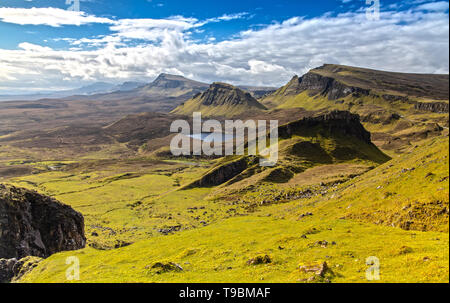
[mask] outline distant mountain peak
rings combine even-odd
[[[167,89],[171,89],[183,87],[197,88],[206,89],[208,86],[208,84],[203,83],[193,80],[192,80],[180,75],[174,75],[166,73],[161,73],[152,83],[147,86]]]
[[[166,73],[162,73],[158,75],[158,76],[155,80],[155,81],[162,80],[167,80],[178,79],[182,79],[189,80],[183,76],[179,75],[175,75]]]
[[[252,97],[250,93],[244,91],[239,88],[227,83],[219,82],[214,82],[207,91],[201,94],[202,104],[207,105],[222,105],[226,104],[231,105],[244,104],[257,107],[262,109],[264,108],[256,99]]]
[[[210,89],[221,89],[230,90],[237,89],[241,90],[241,89],[230,84],[222,82],[214,82],[210,85]]]
[[[230,84],[219,82],[213,82],[205,92],[196,95],[185,103],[174,110],[173,113],[190,114],[195,111],[199,111],[210,116],[229,116],[239,114],[251,110],[265,110],[266,108],[255,99],[250,93],[243,90]]]

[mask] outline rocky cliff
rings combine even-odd
[[[275,93],[277,95],[289,96],[290,95],[297,95],[307,90],[312,95],[319,94],[328,96],[328,100],[336,100],[352,94],[356,97],[369,94],[370,90],[347,85],[333,78],[324,76],[311,72],[310,72],[301,77],[294,76],[288,84]]]
[[[16,258],[8,259],[0,259],[0,283],[6,283],[20,279],[22,276],[30,271],[35,267],[43,260],[42,258],[29,256],[18,260]]]
[[[199,179],[195,181],[186,187],[187,188],[216,186],[226,182],[242,172],[250,166],[255,164],[258,158],[250,156],[251,157],[242,157],[237,160],[231,161],[222,165],[217,166],[210,171],[205,174]]]
[[[414,105],[414,109],[423,111],[427,111],[437,113],[448,113],[449,111],[449,103],[445,102],[420,102],[412,100],[411,100],[406,96],[402,96],[385,94],[381,96],[385,100],[389,102],[393,102],[400,101],[404,103],[412,104]]]
[[[415,104],[415,109],[420,110],[428,111],[436,113],[449,113],[449,103],[441,102],[418,102],[416,103]]]
[[[216,82],[209,87],[209,89],[200,95],[199,98],[201,100],[201,104],[208,106],[211,105],[215,106],[220,105],[244,105],[253,106],[257,108],[264,109],[264,106],[259,103],[256,99],[251,96],[251,94],[229,84]]]
[[[175,109],[172,113],[189,115],[196,111],[199,112],[206,116],[229,116],[236,115],[251,111],[266,110],[265,106],[260,103],[248,92],[246,92],[239,88],[229,84],[218,82],[214,82],[204,93],[199,93],[189,100]]]
[[[0,185],[0,258],[10,259],[13,258],[20,259],[27,256],[34,256],[46,258],[52,254],[62,251],[82,249],[85,246],[86,240],[84,233],[84,219],[82,215],[68,206],[63,204],[52,198],[41,195],[34,191],[8,186]]]
[[[279,127],[279,138],[288,138],[300,131],[300,132],[306,129],[310,129],[316,126],[332,134],[339,134],[344,135],[358,139],[366,143],[371,144],[371,135],[363,126],[360,122],[360,118],[358,114],[353,114],[347,111],[331,111],[331,112],[319,114],[315,116],[303,118],[303,119],[289,123]]]

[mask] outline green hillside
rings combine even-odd
[[[412,150],[410,154],[392,160],[358,177],[349,179],[343,183],[335,182],[332,186],[319,183],[306,185],[302,192],[310,191],[311,195],[285,200],[275,199],[251,208],[245,208],[245,202],[233,200],[214,201],[196,196],[206,208],[193,210],[197,213],[209,211],[208,205],[220,203],[235,210],[226,212],[230,218],[226,217],[204,227],[144,240],[123,248],[105,251],[88,248],[75,252],[65,252],[54,255],[40,263],[37,268],[23,278],[21,282],[65,282],[65,257],[76,255],[81,259],[81,282],[294,282],[367,282],[365,275],[367,269],[366,258],[374,256],[381,260],[380,282],[448,282],[448,138],[438,138]],[[326,262],[329,269],[318,275],[300,270],[301,266],[314,266]],[[412,222],[407,228],[402,222],[405,217]],[[254,194],[261,193],[261,184],[254,188]],[[425,178],[432,178],[431,182],[424,183]],[[380,222],[374,221],[375,216]]]

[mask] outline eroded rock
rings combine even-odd
[[[270,256],[268,255],[261,255],[254,257],[247,261],[247,264],[250,265],[254,265],[267,264],[272,263],[272,260]]]
[[[0,185],[0,258],[10,259],[14,258],[21,259],[27,256],[35,256],[45,258],[57,252],[80,249],[85,247],[86,241],[84,230],[84,219],[82,215],[74,210],[70,207],[61,203],[54,199],[26,189],[9,186]]]
[[[29,272],[39,264],[43,259],[38,257],[28,256],[19,260],[14,258],[10,259],[0,259],[0,283],[4,283],[13,282],[19,279],[24,275]]]

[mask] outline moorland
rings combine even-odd
[[[394,73],[340,65],[325,64],[301,76],[295,76],[281,88],[236,87],[225,83],[206,84],[178,76],[163,74],[152,83],[128,91],[30,101],[0,101],[0,182],[8,188],[17,187],[34,190],[70,206],[84,216],[86,247],[80,250],[60,252],[38,262],[15,282],[66,282],[66,258],[73,255],[80,259],[80,282],[440,282],[449,282],[449,202],[448,75]],[[279,158],[275,167],[261,167],[255,156],[172,156],[169,145],[174,134],[169,131],[171,122],[182,118],[192,123],[192,112],[221,121],[228,119],[279,120]],[[367,281],[366,271],[372,265],[365,260],[374,256],[380,261],[380,281]]]

